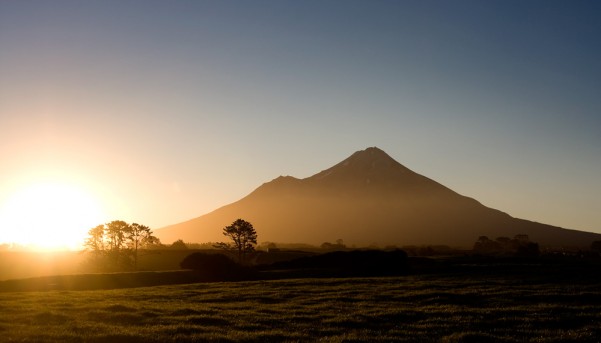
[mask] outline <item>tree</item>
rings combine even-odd
[[[325,242],[320,245],[321,248],[325,250],[342,250],[346,249],[346,245],[344,243],[342,239],[338,239],[337,238],[336,243]]]
[[[215,245],[216,248],[237,252],[238,260],[241,265],[244,262],[248,254],[254,251],[254,247],[257,243],[257,234],[251,223],[241,219],[236,219],[231,225],[224,228],[223,231],[223,235],[230,238],[233,242],[233,244],[221,242]]]
[[[133,223],[124,229],[125,237],[128,247],[132,250],[133,254],[134,262],[134,269],[137,269],[138,257],[138,249],[150,244],[154,244],[158,239],[152,235],[152,232],[148,226],[142,225],[137,223]]]
[[[483,254],[491,254],[498,253],[502,250],[501,248],[501,244],[497,241],[490,240],[487,236],[480,236],[474,245],[473,249],[476,253]]]
[[[126,235],[130,228],[129,224],[121,220],[115,220],[105,224],[105,233],[107,244],[107,249],[106,253],[114,268],[131,268],[131,262],[128,248],[126,242]]]
[[[125,248],[125,234],[129,229],[129,225],[124,221],[120,220],[116,220],[110,222],[106,224],[106,236],[108,241],[109,249],[117,252],[124,248]]]
[[[88,231],[89,237],[85,240],[84,245],[88,249],[92,250],[95,265],[98,270],[100,267],[100,255],[104,253],[105,245],[105,225],[98,225]]]
[[[93,251],[98,252],[104,250],[104,235],[105,225],[98,225],[88,231],[89,237],[84,241],[84,246]]]
[[[187,250],[188,248],[186,244],[182,239],[178,239],[171,244],[170,249],[177,250]]]
[[[151,230],[147,226],[136,223],[130,224],[121,220],[116,220],[105,224],[96,226],[88,231],[88,237],[83,244],[94,253],[94,261],[98,269],[102,261],[106,268],[132,268],[137,269],[138,259],[138,253],[140,249],[156,244],[160,244],[158,238],[154,237]]]
[[[490,255],[509,256],[536,257],[540,252],[538,244],[530,241],[528,235],[520,234],[511,239],[507,237],[498,237],[495,241],[491,240],[486,236],[480,236],[474,245],[473,252],[480,254]]]

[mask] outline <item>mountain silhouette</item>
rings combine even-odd
[[[519,234],[529,235],[530,239],[545,246],[571,246],[588,247],[594,240],[601,240],[600,234],[571,230],[515,218],[505,213],[485,206],[405,167],[378,148],[373,147],[354,153],[348,158],[330,168],[304,179],[299,179],[289,176],[281,176],[262,185],[244,198],[197,218],[156,230],[155,234],[165,243],[181,239],[187,242],[210,242],[223,241],[222,229],[240,217],[252,223],[257,231],[260,241],[319,244],[343,239],[345,243],[361,246],[376,244],[381,246],[392,245],[445,245],[461,247],[471,247],[479,236],[487,236],[492,239],[499,237],[513,237]]]

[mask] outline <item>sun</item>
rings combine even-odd
[[[65,183],[44,182],[30,185],[21,189],[8,198],[4,204],[0,204],[0,243],[12,243],[31,248],[45,250],[80,249],[89,229],[101,223],[104,217],[99,202],[81,188]]]

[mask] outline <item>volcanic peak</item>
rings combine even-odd
[[[419,245],[426,244],[470,247],[478,236],[499,237],[510,237],[520,234],[530,235],[530,239],[543,245],[560,246],[564,245],[589,246],[591,241],[600,240],[601,235],[564,229],[513,218],[507,214],[484,206],[475,200],[461,195],[426,177],[411,171],[397,162],[380,149],[373,147],[355,153],[336,165],[308,178],[298,179],[288,176],[282,176],[264,184],[242,199],[203,216],[158,230],[157,235],[163,242],[181,239],[188,241],[217,241],[222,239],[220,233],[222,228],[236,218],[244,218],[260,228],[262,240],[277,242],[299,242],[317,244],[340,237],[353,244],[367,244],[374,242],[381,244]]]
[[[411,183],[416,174],[396,161],[383,151],[375,146],[361,151],[356,152],[346,159],[332,167],[310,177],[306,179],[311,182],[320,183],[328,183],[332,182],[337,183],[372,183],[374,182],[388,184],[394,180],[405,179],[404,182]]]

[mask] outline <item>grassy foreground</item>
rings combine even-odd
[[[311,341],[340,342],[344,341],[455,342],[598,342],[601,336],[601,285],[596,282],[553,283],[496,276],[467,278],[449,275],[421,276],[384,278],[320,279],[304,279],[197,284],[89,291],[0,292],[0,335],[2,341],[37,342],[110,342],[277,341]]]

